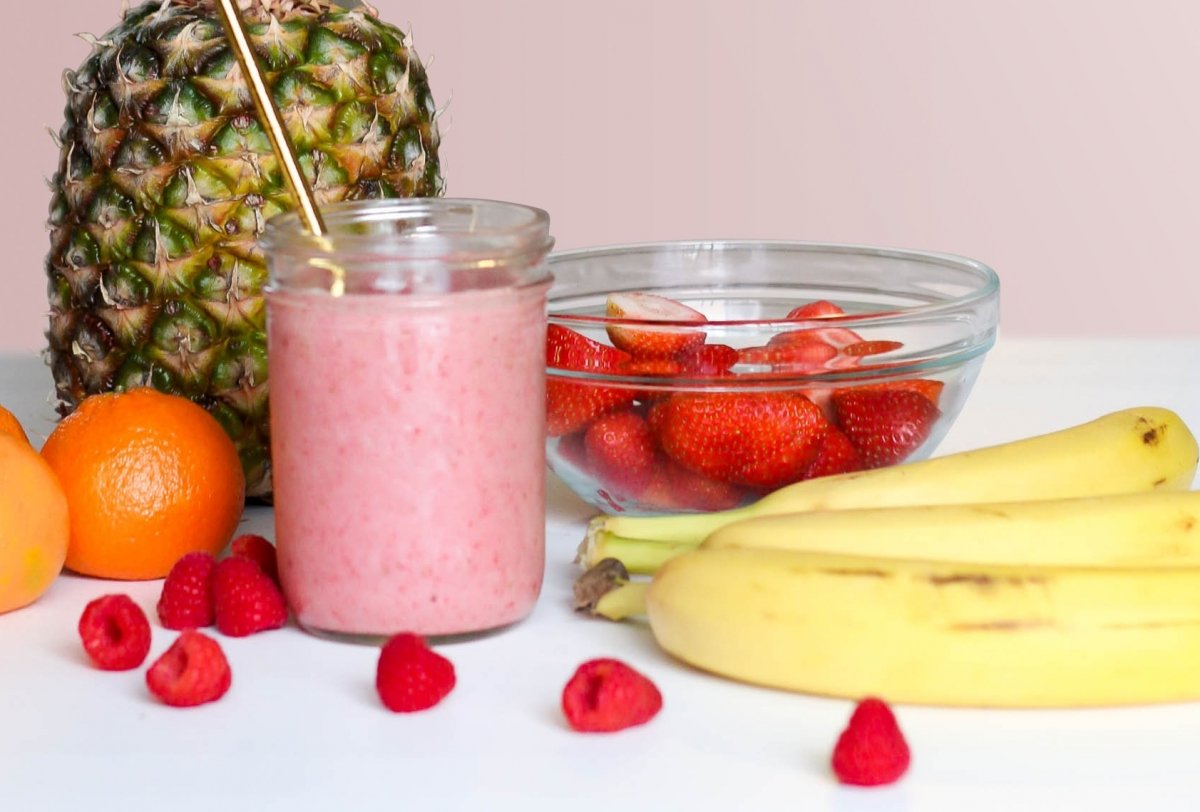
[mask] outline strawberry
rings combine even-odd
[[[713,479],[769,490],[797,480],[812,460],[829,425],[820,409],[804,396],[788,392],[714,392],[676,394],[662,404],[660,413],[653,416],[652,424],[659,426],[659,444],[671,458],[685,467]]]
[[[908,769],[911,759],[910,749],[893,713],[886,703],[876,698],[867,698],[858,703],[845,729],[838,738],[831,757],[831,767],[841,783],[860,786],[877,786],[893,783],[901,778]]]
[[[650,679],[621,661],[608,658],[599,658],[582,663],[565,686],[561,698],[562,709],[570,727],[577,732],[614,732],[648,722],[659,712],[663,704],[661,693]]]
[[[802,477],[804,479],[841,474],[862,470],[864,466],[861,454],[847,436],[835,426],[830,426],[813,460],[805,470]]]
[[[557,454],[560,460],[582,471],[586,471],[588,466],[584,444],[584,432],[578,432],[558,438],[556,444]]]
[[[791,320],[803,320],[843,315],[845,311],[837,305],[827,300],[815,300],[804,305],[794,308],[787,314],[786,319]]]
[[[890,352],[900,349],[904,346],[902,342],[887,340],[861,340],[843,347],[841,351],[844,355],[855,357],[862,357]]]
[[[627,405],[633,401],[635,392],[630,389],[603,386],[589,381],[570,380],[552,375],[546,380],[546,412],[547,434],[554,437],[569,434],[583,428],[594,418]],[[548,369],[556,369],[607,374],[622,374],[620,367],[631,359],[628,353],[592,340],[581,334],[552,323],[547,330],[546,362]]]
[[[739,353],[739,364],[771,366],[770,374],[794,374],[823,370],[827,362],[839,354],[837,349],[823,340],[797,339],[792,341],[790,332],[773,337],[766,346],[744,348]]]
[[[897,463],[905,459],[927,439],[941,413],[924,395],[912,390],[853,387],[834,392],[832,398],[837,425],[844,431],[861,455],[865,468],[877,468]]]
[[[657,456],[655,440],[645,418],[633,411],[623,411],[599,417],[589,427],[583,438],[590,470],[606,487],[622,496],[636,498],[645,490],[653,474]]]
[[[614,346],[626,351],[636,358],[670,358],[690,347],[704,343],[705,337],[703,330],[685,327],[686,325],[707,322],[706,316],[678,301],[650,293],[631,292],[609,294],[606,305],[606,315],[614,319],[656,322],[662,323],[647,327],[613,324],[606,329]]]
[[[664,462],[663,471],[670,503],[674,508],[707,512],[731,509],[742,503],[746,496],[745,490],[736,485],[710,478],[686,468],[667,458]]]
[[[891,391],[900,390],[917,392],[934,404],[938,404],[944,383],[935,379],[905,379],[860,385],[855,388],[859,391]]]
[[[691,377],[720,377],[726,375],[739,359],[738,351],[732,347],[724,344],[700,344],[683,349],[674,359],[680,364],[681,374]]]

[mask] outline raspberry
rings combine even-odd
[[[212,554],[205,552],[194,552],[182,556],[172,567],[165,581],[157,606],[157,613],[163,628],[177,630],[210,626],[214,623],[213,582],[217,562]]]
[[[581,732],[611,732],[642,724],[653,718],[663,706],[660,692],[651,680],[621,661],[602,658],[582,663],[565,686],[562,697],[562,709],[571,728]]]
[[[234,637],[242,637],[262,631],[281,627],[287,622],[287,606],[281,591],[254,561],[238,556],[233,556],[219,561],[215,570],[213,588],[216,626],[221,633]]]
[[[102,670],[116,671],[133,669],[141,665],[149,652],[151,641],[151,629],[145,613],[129,596],[122,594],[113,594],[100,597],[88,603],[79,620],[78,629],[84,649],[94,664]]]
[[[180,707],[194,706],[217,700],[226,693],[231,684],[231,672],[225,656],[217,641],[194,629],[185,629],[178,638],[153,664],[146,673],[146,681],[149,691],[169,706]]]
[[[414,634],[404,633],[391,637],[381,649],[377,667],[376,688],[382,703],[392,712],[415,712],[433,707],[449,694],[456,684],[455,669],[449,660],[428,648],[423,637]]]
[[[873,786],[894,783],[905,773],[910,763],[910,750],[890,707],[879,698],[865,698],[857,705],[845,730],[841,733],[832,754],[832,769],[842,783],[863,786]]]
[[[275,546],[263,536],[254,534],[244,534],[234,539],[231,543],[230,551],[232,555],[247,558],[257,563],[265,574],[278,584],[279,582]]]

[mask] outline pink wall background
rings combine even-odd
[[[1004,280],[1002,332],[1006,335],[1200,335],[1200,278],[1194,246],[1200,214],[1200,5],[1190,0],[1012,0],[986,3],[967,0],[608,0],[592,3],[551,0],[375,0],[383,18],[412,31],[443,113],[443,158],[450,195],[506,198],[548,208],[560,248],[665,238],[758,237],[861,242],[964,253],[993,265]],[[8,257],[0,308],[0,351],[36,351],[44,328],[44,220],[56,151],[45,130],[61,122],[60,71],[78,65],[89,48],[73,32],[103,33],[118,18],[119,0],[59,0],[38,4],[38,26],[23,25],[0,53],[0,75],[12,77],[10,114],[0,132],[8,193],[0,201]]]

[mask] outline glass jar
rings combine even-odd
[[[536,602],[543,580],[545,539],[544,378],[545,304],[551,277],[544,260],[552,245],[546,212],[512,203],[448,199],[399,199],[324,206],[327,237],[309,235],[294,214],[270,220],[263,240],[271,277],[266,290],[270,379],[270,414],[276,533],[281,583],[300,626],[315,633],[376,639],[404,631],[435,637],[466,635],[500,628],[526,617]]]

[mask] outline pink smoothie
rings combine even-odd
[[[315,293],[272,293],[269,302],[270,398],[276,532],[281,582],[300,625],[316,631],[382,636],[406,630],[427,635],[450,635],[494,629],[521,619],[530,612],[539,594],[544,570],[544,284],[533,287],[458,292],[436,298],[399,295],[350,295],[338,298]]]

